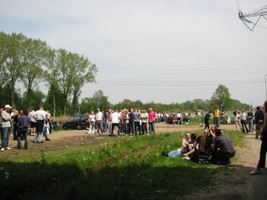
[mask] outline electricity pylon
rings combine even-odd
[[[253,31],[256,26],[261,18],[265,19],[267,22],[267,5],[265,5],[265,6],[255,10],[247,13],[241,13],[243,12],[239,11],[238,15],[241,21],[246,25],[249,30]]]

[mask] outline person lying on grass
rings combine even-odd
[[[173,150],[168,153],[162,151],[162,155],[168,157],[174,157],[181,156],[185,158],[183,159],[188,159],[189,161],[191,154],[192,156],[195,150],[196,134],[192,133],[193,134],[188,133],[184,136],[186,137],[182,139],[182,144],[181,148],[179,148],[175,150]]]

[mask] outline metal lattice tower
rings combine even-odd
[[[241,21],[246,25],[249,30],[253,31],[257,24],[258,24],[259,20],[263,18],[264,19],[267,21],[267,5],[264,6],[264,7],[257,9],[253,11],[246,13],[241,13],[243,12],[239,11],[238,15]]]

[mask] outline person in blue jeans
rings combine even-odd
[[[27,110],[23,110],[20,113],[19,117],[18,115],[18,139],[17,137],[18,145],[18,149],[21,149],[21,139],[25,140],[24,141],[24,148],[27,149],[28,149],[29,144],[28,139],[28,137],[27,137],[30,131],[29,129],[30,127],[30,118],[28,116],[28,112]]]
[[[182,139],[182,144],[181,148],[176,149],[171,151],[168,153],[162,151],[162,155],[168,157],[173,157],[182,156],[186,159],[190,159],[190,155],[194,152],[194,147],[196,139],[196,135],[192,133],[193,134],[187,133],[186,132],[185,138]]]
[[[11,117],[10,113],[11,107],[10,105],[5,105],[5,107],[1,114],[2,118],[2,138],[1,136],[2,142],[2,146],[1,151],[8,150],[12,149],[8,146],[9,142],[9,138],[11,130]]]

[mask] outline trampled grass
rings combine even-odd
[[[15,162],[11,159],[0,163],[0,198],[3,199],[178,199],[194,190],[201,189],[213,183],[216,172],[221,168],[210,165],[199,164],[179,158],[167,158],[160,155],[162,150],[169,151],[179,147],[183,136],[181,133],[167,133],[154,136],[124,137],[104,140],[99,143],[87,146],[67,148],[68,149],[53,151],[44,151],[35,157],[25,158],[25,162]],[[235,146],[242,146],[242,135],[235,132],[226,132],[232,138]]]

